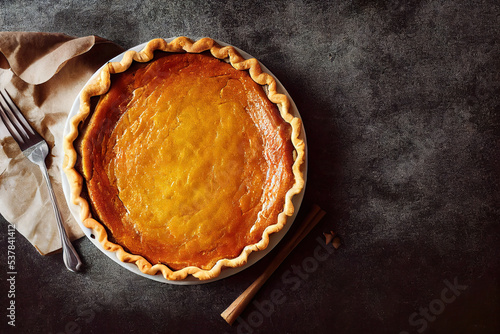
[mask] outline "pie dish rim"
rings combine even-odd
[[[71,211],[76,220],[88,238],[103,252],[109,257],[122,266],[142,276],[159,281],[175,284],[196,284],[214,281],[234,274],[245,269],[269,253],[289,229],[300,207],[304,193],[307,175],[307,145],[305,132],[298,109],[287,91],[279,81],[261,62],[257,60],[260,69],[271,76],[279,91],[279,95],[285,95],[288,101],[291,115],[300,121],[300,134],[299,139],[302,144],[299,157],[303,157],[299,182],[302,182],[301,189],[292,196],[292,203],[293,215],[288,217],[279,230],[266,235],[259,242],[266,237],[269,237],[269,243],[264,249],[257,251],[253,250],[246,254],[245,263],[236,267],[226,266],[219,266],[218,270],[213,271],[215,266],[210,269],[204,269],[189,267],[174,271],[163,265],[153,265],[165,267],[172,273],[183,272],[180,277],[174,275],[168,278],[162,270],[156,270],[155,274],[145,273],[135,261],[131,263],[118,258],[116,250],[111,251],[104,248],[102,242],[97,241],[101,237],[93,238],[95,231],[85,225],[80,217],[80,208],[74,204],[71,196],[72,188],[69,180],[66,171],[66,151],[61,173],[63,177],[63,188],[65,196]],[[94,73],[85,85],[82,92],[97,76],[101,76],[102,70],[111,62],[122,61],[126,54],[131,51],[144,51],[144,47],[157,39],[153,39],[132,48],[113,58]],[[75,100],[64,130],[65,141],[70,129],[75,112],[79,112],[81,93]],[[185,43],[197,43],[202,39],[190,39],[181,37],[160,39],[168,43],[179,38],[183,48]],[[231,46],[245,60],[255,58],[238,48]],[[222,48],[231,45],[215,39],[205,38],[212,41]],[[216,275],[205,275],[208,271]],[[149,269],[154,266],[148,262]],[[269,226],[277,226],[277,222]],[[155,275],[159,272],[164,275]],[[220,268],[225,268],[221,273]],[[241,256],[246,252],[242,251]],[[295,151],[298,148],[294,146]],[[294,175],[297,179],[296,172]]]

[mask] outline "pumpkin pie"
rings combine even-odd
[[[182,36],[169,43],[162,39],[151,40],[141,52],[128,51],[120,62],[108,63],[96,78],[82,90],[80,111],[71,120],[71,129],[65,140],[65,171],[70,184],[73,202],[80,206],[80,217],[84,225],[91,229],[105,249],[115,252],[121,261],[135,263],[142,272],[153,275],[161,272],[167,280],[180,280],[192,275],[202,280],[217,277],[224,267],[237,267],[245,264],[251,252],[265,249],[269,242],[269,235],[280,230],[295,210],[291,199],[304,188],[303,168],[305,144],[300,138],[301,121],[289,112],[290,103],[286,96],[277,92],[275,78],[262,71],[257,59],[243,59],[232,46],[221,47],[209,37],[194,42]]]

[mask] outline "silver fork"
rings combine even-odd
[[[47,144],[43,138],[31,127],[11,98],[5,89],[0,89],[0,117],[6,127],[12,136],[16,141],[24,154],[29,160],[39,166],[45,179],[53,207],[62,244],[63,254],[63,261],[68,269],[75,272],[81,269],[82,263],[76,251],[72,245],[65,230],[60,213],[49,177],[45,162],[49,149]]]

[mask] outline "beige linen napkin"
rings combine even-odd
[[[83,233],[72,216],[66,203],[61,184],[62,140],[64,126],[71,107],[80,90],[93,73],[108,60],[124,50],[111,42],[95,36],[77,38],[61,34],[26,32],[0,32],[0,86],[6,89],[27,119],[48,143],[51,150],[46,162],[65,226],[72,240],[83,236]],[[45,182],[38,166],[28,161],[4,126],[0,123],[0,214],[34,245],[39,252],[44,255],[59,250],[61,246],[54,214]]]

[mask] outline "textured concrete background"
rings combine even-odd
[[[239,333],[500,333],[500,228],[500,157],[500,4],[495,0],[421,1],[400,0],[384,1],[244,1],[223,3],[218,1],[0,1],[0,27],[4,30],[59,31],[73,36],[99,35],[128,48],[155,37],[208,36],[236,45],[259,59],[277,75],[293,97],[303,117],[309,141],[309,180],[300,219],[312,203],[317,203],[329,213],[322,222],[288,258],[255,298],[260,303],[271,300],[272,291],[283,291],[282,304],[276,305],[271,315],[252,304],[232,328],[218,315],[251,283],[274,253],[244,272],[216,283],[194,286],[176,286],[157,283],[132,274],[105,257],[86,238],[74,243],[86,263],[86,271],[80,275],[68,272],[62,264],[61,254],[43,258],[20,236],[17,240],[17,332],[22,333]],[[307,275],[293,271],[313,255],[317,237],[332,228],[342,236],[343,246]],[[8,330],[6,315],[7,286],[5,269],[0,284],[0,333]],[[7,259],[7,223],[0,218],[0,264],[4,269]]]

